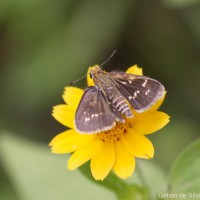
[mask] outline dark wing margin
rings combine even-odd
[[[115,126],[117,121],[124,122],[124,120],[120,114],[116,111],[106,99],[106,98],[98,86],[93,86],[86,89],[81,99],[75,115],[75,127],[78,133],[86,133],[91,134],[100,132],[108,130]]]
[[[163,97],[165,89],[163,85],[158,81],[145,76],[141,76],[132,74],[128,74],[123,72],[121,72],[118,75],[116,72],[111,74],[115,77],[115,80],[118,84],[118,88],[121,93],[127,100],[134,109],[135,111],[140,113],[145,111],[152,107],[157,101]]]

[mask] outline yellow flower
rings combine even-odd
[[[149,110],[141,113],[134,112],[134,118],[125,119],[125,123],[117,122],[116,126],[110,130],[101,132],[96,134],[81,134],[76,131],[74,123],[76,109],[83,94],[84,90],[74,87],[66,87],[63,96],[65,104],[59,105],[53,107],[53,117],[59,122],[70,129],[58,134],[50,143],[53,153],[62,154],[73,153],[68,161],[68,169],[73,170],[90,160],[90,166],[93,177],[97,180],[103,180],[109,173],[112,169],[116,175],[124,179],[131,176],[133,174],[135,167],[135,157],[147,159],[153,158],[154,154],[154,149],[152,144],[148,138],[144,135],[150,134],[164,127],[169,121],[169,116],[163,112],[157,111],[164,99],[164,97],[156,102]],[[135,65],[129,68],[126,72],[141,75],[143,70]],[[88,86],[94,85],[93,81],[87,75]]]

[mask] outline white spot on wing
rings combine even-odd
[[[138,93],[136,92],[138,91],[134,92],[134,97],[136,98]]]
[[[150,91],[149,88],[145,93],[145,95],[148,95]]]
[[[85,122],[90,121],[90,118],[85,118]]]
[[[126,84],[126,82],[121,82],[122,84]]]
[[[142,85],[142,87],[145,87],[148,81],[149,80],[145,80]]]

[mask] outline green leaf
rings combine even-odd
[[[185,117],[186,118],[176,116],[172,113],[172,121],[163,129],[158,132],[159,135],[155,134],[150,135],[150,137],[153,142],[156,152],[155,156],[156,160],[168,169],[171,169],[172,164],[185,147],[189,144],[196,138],[196,134],[198,133],[198,128],[195,123],[193,119],[193,121]],[[170,144],[170,149],[169,146],[169,142]],[[181,141],[180,143],[180,139],[181,137]]]
[[[200,3],[200,1],[198,0],[162,0],[163,3],[167,6],[173,8],[183,8],[196,5],[196,4]]]
[[[10,180],[21,200],[34,200],[39,199],[57,200],[55,199],[64,200],[70,199],[77,200],[83,199],[92,200],[100,200],[105,199],[114,200],[115,198],[115,194],[91,182],[87,179],[77,170],[71,172],[66,169],[66,162],[67,157],[62,155],[63,156],[54,155],[50,153],[50,150],[45,143],[45,145],[23,139],[10,134],[5,131],[0,137],[0,151],[1,161],[4,168],[9,177]]]
[[[169,181],[169,187],[170,193],[199,193],[200,189],[200,139],[198,139],[187,147],[180,155],[174,164],[170,174]]]

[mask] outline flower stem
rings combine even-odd
[[[123,190],[123,188],[127,186],[127,183],[126,183],[121,179],[117,177],[114,173],[110,173],[108,177],[103,181],[97,181],[92,177],[90,169],[89,163],[87,163],[85,164],[79,168],[79,169],[83,175],[87,177],[88,179],[96,184],[100,185],[108,189],[113,191],[114,192],[118,191]]]
[[[147,189],[145,188],[140,187],[135,185],[128,185],[125,189],[124,187],[123,193],[119,193],[117,197],[118,197],[119,200],[149,200],[149,193]]]
[[[137,164],[137,173],[140,179],[143,186],[146,187],[147,185],[146,181],[142,172],[139,161]]]
[[[103,181],[97,181],[93,178],[91,174],[90,169],[89,163],[87,163],[82,166],[79,169],[83,175],[87,177],[89,180],[114,192],[119,200],[149,200],[149,192],[145,186],[141,187],[137,185],[133,184],[129,184],[125,182],[121,179],[117,177],[114,173],[110,173],[107,178]]]

